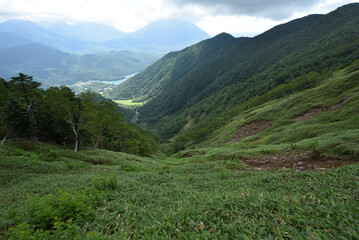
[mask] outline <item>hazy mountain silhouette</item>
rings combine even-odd
[[[32,41],[17,34],[9,32],[0,32],[0,48],[4,49],[5,48],[10,48],[19,46],[31,43]]]
[[[108,41],[104,44],[108,47],[133,50],[138,49],[145,51],[149,50],[162,51],[169,51],[180,50],[188,46],[210,37],[208,34],[191,22],[174,19],[163,19],[150,24],[134,32],[128,34],[124,37]]]
[[[17,34],[23,37],[28,39],[32,42],[35,42],[43,44],[63,50],[68,50],[72,51],[77,50],[84,50],[86,44],[78,40],[62,36],[47,30],[34,22],[22,20],[17,20],[15,19],[4,22],[0,24],[0,32],[8,32]]]
[[[8,32],[16,34],[27,39],[31,42],[36,42],[67,51],[90,52],[102,52],[112,50],[128,50],[138,52],[165,52],[179,50],[210,37],[209,35],[192,23],[180,20],[171,19],[167,19],[152,23],[137,31],[130,33],[123,33],[115,28],[95,23],[86,22],[75,24],[68,24],[63,22],[47,23],[42,23],[43,27],[36,23],[30,21],[20,20],[10,20],[0,24],[0,32]]]

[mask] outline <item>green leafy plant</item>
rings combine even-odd
[[[110,176],[98,178],[96,178],[93,180],[93,184],[95,188],[96,189],[101,191],[110,190],[114,190],[118,188],[118,180],[115,175],[110,175]]]

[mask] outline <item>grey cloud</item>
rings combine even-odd
[[[170,1],[178,6],[182,6],[190,4],[196,4],[211,10],[212,14],[229,14],[238,15],[236,14],[251,16],[257,16],[269,18],[275,20],[279,20],[289,18],[295,11],[308,9],[313,6],[319,3],[321,0],[172,0]]]

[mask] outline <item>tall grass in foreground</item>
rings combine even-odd
[[[35,159],[42,151],[38,149],[26,150],[8,146],[0,148],[0,164],[2,169],[12,176],[0,186],[1,226],[1,236],[5,239],[167,239],[175,238],[182,239],[359,239],[359,166],[351,166],[320,172],[270,171],[237,171],[243,164],[238,160],[225,160],[223,165],[220,160],[208,159],[207,163],[203,157],[194,155],[190,158],[176,159],[162,158],[138,158],[123,154],[116,155],[108,151],[100,151],[103,158],[112,159],[112,165],[94,165],[84,160],[96,156],[96,151],[86,151],[75,154],[70,151],[43,144],[42,148],[58,153],[59,158],[46,163],[42,158]],[[70,160],[84,163],[80,167],[70,169],[65,167],[61,169],[57,166],[64,166]],[[48,163],[53,164],[58,167],[48,168]],[[21,175],[14,174],[20,170]],[[65,155],[68,159],[62,160]]]

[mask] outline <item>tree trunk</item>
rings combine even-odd
[[[77,152],[78,150],[79,145],[79,141],[78,136],[76,136],[75,145],[74,152]]]
[[[74,151],[77,152],[79,148],[79,144],[80,140],[79,137],[79,133],[80,127],[75,125],[75,124],[71,127],[73,127],[73,131],[75,135],[75,146]]]
[[[98,149],[99,146],[101,142],[101,134],[97,134],[96,139],[96,140],[94,148],[97,149]]]
[[[31,101],[29,105],[28,104],[29,120],[31,136],[31,141],[34,142],[38,142],[38,138],[37,134],[38,130],[37,131],[37,126],[34,115],[34,101]]]
[[[3,145],[7,138],[10,134],[9,131],[2,140],[0,144],[1,145]]]
[[[3,139],[2,140],[0,144],[1,145],[3,145],[7,138],[10,134],[10,130],[8,126],[4,115],[3,114],[2,109],[0,109],[0,116],[3,122],[5,129],[7,133]]]

